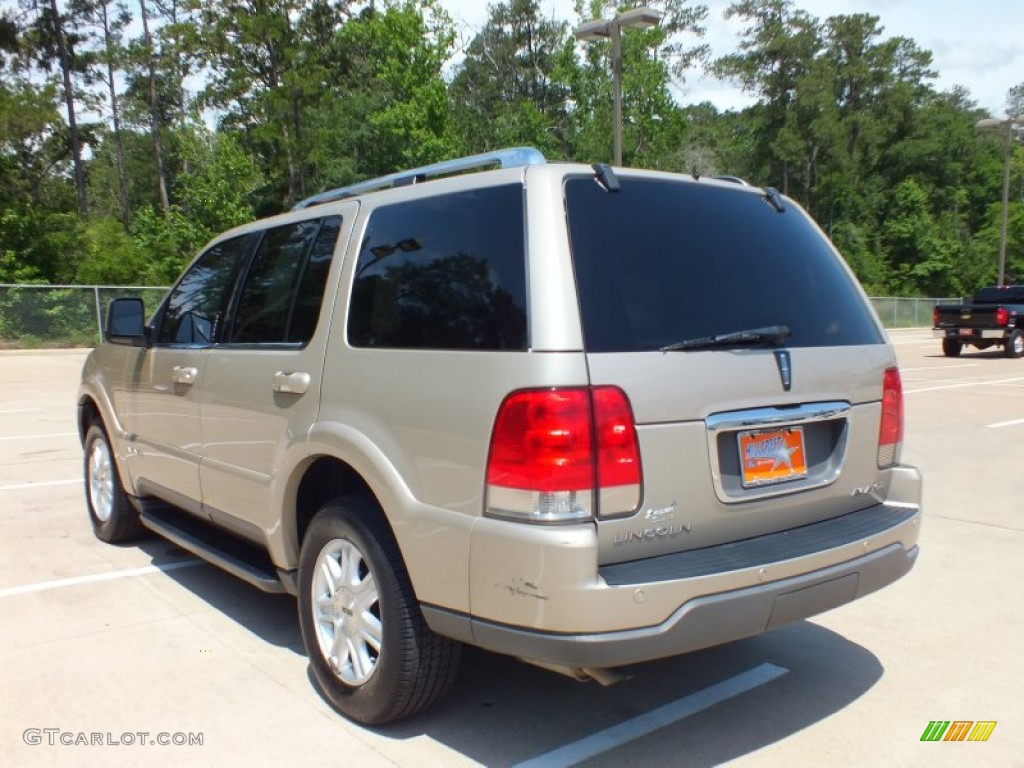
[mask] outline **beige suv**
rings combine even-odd
[[[899,578],[914,565],[921,512],[920,473],[900,463],[904,406],[894,352],[856,281],[828,240],[797,204],[774,191],[736,181],[545,161],[536,151],[520,148],[421,168],[317,196],[288,213],[225,232],[196,258],[147,323],[140,300],[115,299],[108,312],[105,343],[85,363],[79,399],[89,513],[98,538],[120,542],[151,530],[265,590],[293,593],[314,676],[336,709],[359,722],[381,724],[414,714],[444,694],[455,677],[462,644],[476,645],[583,679],[614,680],[616,668],[747,637],[851,601]]]

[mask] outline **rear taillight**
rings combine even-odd
[[[595,387],[520,391],[508,396],[499,409],[493,429],[486,475],[487,489],[486,509],[488,515],[535,522],[566,522],[592,518],[599,512],[603,516],[632,512],[639,505],[641,472],[637,437],[628,398],[616,387]]]
[[[903,437],[903,397],[900,374],[897,368],[887,368],[884,374],[877,461],[879,468],[886,468],[898,465]]]
[[[1004,307],[998,307],[995,312],[995,323],[999,326],[1007,326],[1009,319],[1009,313]]]
[[[628,399],[623,391],[614,387],[596,387],[592,391],[595,422],[596,460],[599,495],[598,512],[602,518],[635,511],[640,501],[641,467],[637,437],[632,412]]]
[[[940,315],[938,307],[934,307],[933,310],[933,327],[939,327],[939,319]]]

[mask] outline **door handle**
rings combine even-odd
[[[305,394],[311,382],[311,375],[306,372],[293,372],[277,371],[273,377],[273,388],[275,392],[287,394]]]
[[[196,367],[174,366],[171,372],[171,379],[175,384],[192,385],[195,381],[198,375],[198,370]]]

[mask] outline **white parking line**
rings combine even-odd
[[[890,343],[896,346],[916,345],[919,346],[928,346],[936,342],[933,340],[929,340],[917,338],[912,338],[910,339],[890,339]]]
[[[1020,425],[1024,424],[1024,419],[1017,419],[1013,420],[990,424],[986,425],[987,427],[992,428],[1000,428],[1012,426]]]
[[[518,764],[513,768],[558,768],[564,766],[571,766],[625,744],[743,693],[765,684],[787,673],[787,669],[768,663],[764,663],[746,672],[686,696],[619,724],[544,754]]]
[[[1024,381],[1024,377],[1018,377],[1015,378],[987,381],[982,381],[954,384],[923,388],[906,390],[904,394],[909,394],[958,388],[989,385],[994,385]]]
[[[957,364],[959,365],[937,366],[932,366],[908,368],[900,368],[901,372],[907,372],[931,370],[949,370],[959,368],[964,368],[977,367],[981,364]]]
[[[79,484],[83,482],[83,478],[78,478],[71,480],[48,481],[40,482],[33,482],[10,485],[6,485],[0,486],[0,491],[19,490],[49,487],[75,484]]]
[[[67,432],[65,433],[35,434],[36,435],[22,435],[6,436],[0,437],[0,441],[37,439],[61,437],[77,436],[78,432]]]
[[[0,589],[0,598],[4,598],[14,596],[89,583],[118,579],[158,572],[163,572],[205,564],[202,560],[192,559],[160,565],[152,565],[131,569],[56,580]]]

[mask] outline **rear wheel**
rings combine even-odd
[[[100,423],[92,423],[86,433],[84,465],[86,502],[94,533],[100,539],[112,544],[141,538],[144,531],[138,513],[129,500],[120,479],[107,434]]]
[[[944,338],[942,341],[942,349],[945,356],[950,357],[959,357],[962,349],[962,344],[955,339],[949,338]]]
[[[1007,357],[1014,358],[1020,358],[1024,353],[1024,333],[1020,330],[1013,330],[1004,343],[1004,353]]]
[[[361,499],[339,499],[324,506],[311,522],[302,544],[299,568],[299,616],[303,639],[315,678],[328,701],[343,714],[364,724],[381,725],[411,716],[430,705],[447,692],[457,675],[461,645],[433,633],[424,621],[394,538],[373,505]]]

